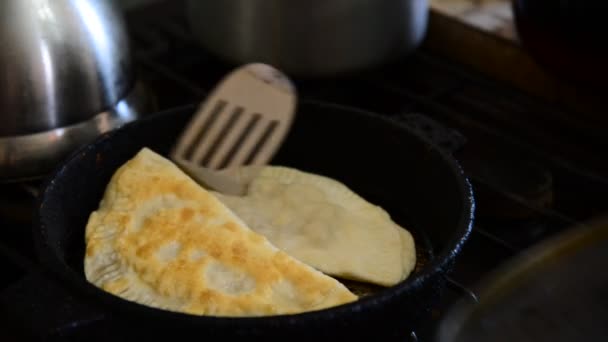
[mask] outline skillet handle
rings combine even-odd
[[[45,275],[41,270],[33,269],[19,280],[0,292],[0,319],[7,328],[9,336],[14,333],[16,340],[28,340],[40,341],[61,340],[62,336],[68,335],[73,331],[104,319],[105,315],[102,311],[74,298],[69,292],[49,276]]]

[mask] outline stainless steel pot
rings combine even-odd
[[[111,1],[89,0],[2,0],[0,7],[0,181],[38,176],[45,173],[70,151],[101,133],[133,119],[136,115],[140,106],[140,87],[136,87],[130,59],[128,40],[119,14],[111,5]]]
[[[202,45],[211,52],[231,62],[242,63],[257,61],[275,65],[293,75],[322,76],[351,71],[372,66],[398,58],[419,46],[426,32],[428,13],[428,0],[234,0],[212,1],[188,0],[187,13],[191,28]]]

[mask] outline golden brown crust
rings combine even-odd
[[[356,296],[337,281],[292,258],[272,245],[262,236],[252,231],[209,192],[203,189],[169,161],[146,148],[116,172],[97,211],[91,214],[87,227],[86,240],[85,272],[88,280],[109,292],[148,305],[195,314],[218,315],[259,315],[293,313],[324,308],[355,300]],[[287,291],[281,300],[277,300],[277,295],[283,290]]]

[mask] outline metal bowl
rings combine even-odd
[[[136,118],[140,88],[135,86],[127,37],[120,13],[107,1],[77,0],[5,0],[0,3],[0,99],[0,181],[34,177],[44,174],[69,152],[103,132]]]

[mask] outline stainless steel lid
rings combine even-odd
[[[529,249],[492,272],[473,289],[479,299],[479,303],[464,299],[452,307],[441,322],[437,337],[437,342],[485,341],[603,341],[608,334],[608,274],[604,268],[608,260],[608,217],[603,217],[560,234]]]
[[[2,0],[0,4],[0,108],[0,181],[9,179],[34,177],[47,171],[67,153],[102,132],[106,131],[134,118],[138,111],[135,99],[140,92],[136,89],[129,50],[128,40],[120,12],[112,6],[112,1],[84,0]]]

